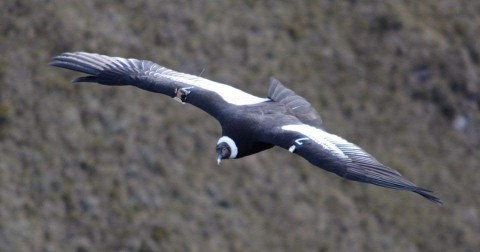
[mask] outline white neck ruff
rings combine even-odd
[[[229,146],[231,151],[230,154],[229,159],[232,159],[236,157],[238,153],[238,149],[235,143],[230,137],[226,136],[223,136],[218,140],[217,145],[221,143],[225,143]]]

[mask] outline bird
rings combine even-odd
[[[216,160],[218,165],[224,160],[242,158],[277,146],[300,156],[316,166],[346,179],[375,185],[392,189],[411,191],[420,195],[433,202],[441,205],[442,201],[430,190],[418,186],[404,177],[397,171],[381,163],[371,155],[358,146],[337,135],[327,132],[319,114],[307,100],[285,86],[278,80],[272,77],[269,84],[268,96],[264,98],[253,95],[229,85],[209,80],[205,78],[175,71],[150,61],[129,58],[113,57],[94,53],[80,52],[66,52],[52,58],[49,65],[86,74],[72,80],[73,83],[96,83],[109,86],[134,86],[152,92],[164,94],[183,104],[187,103],[197,107],[215,118],[221,125],[222,133],[216,144]]]

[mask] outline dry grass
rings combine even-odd
[[[126,1],[118,3],[7,0],[0,3],[0,199],[0,247],[6,251],[393,251],[474,251],[480,247],[480,155],[480,55],[480,4],[475,1],[395,1],[367,3],[362,1],[244,1]],[[321,114],[328,128],[358,144],[420,185],[435,190],[446,204],[438,207],[411,193],[399,192],[346,181],[313,167],[303,160],[279,149],[215,166],[214,146],[220,133],[219,125],[200,110],[172,102],[168,98],[129,87],[111,88],[95,85],[72,85],[67,82],[74,74],[48,67],[49,58],[61,52],[78,50],[153,60],[171,68],[227,83],[261,96],[266,95],[268,76],[275,76],[311,101]]]

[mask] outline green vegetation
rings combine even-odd
[[[387,1],[244,1],[123,1],[112,3],[93,1],[7,1],[0,2],[0,246],[2,251],[437,251],[476,251],[480,246],[480,45],[480,2],[463,0]],[[346,181],[312,166],[306,161],[279,149],[216,166],[214,148],[221,131],[218,123],[196,108],[175,103],[166,97],[129,87],[108,87],[97,85],[73,85],[67,82],[76,75],[47,66],[51,57],[65,51],[85,51],[151,60],[177,70],[228,83],[259,96],[266,96],[269,76],[276,77],[312,102],[322,116],[329,130],[356,143],[421,186],[433,189],[446,204],[439,207],[412,193],[400,192]]]

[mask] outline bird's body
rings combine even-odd
[[[205,111],[218,120],[222,128],[222,136],[217,143],[217,160],[241,158],[277,146],[286,149],[307,159],[310,163],[347,179],[364,182],[395,189],[413,191],[436,203],[442,202],[428,190],[417,186],[406,179],[396,171],[382,164],[359,147],[325,130],[321,118],[312,106],[303,98],[284,86],[277,80],[271,79],[267,98],[257,97],[227,85],[215,82],[199,77],[173,71],[149,61],[132,59],[126,59],[82,52],[76,53],[65,53],[54,58],[51,65],[85,73],[90,75],[77,78],[72,82],[94,82],[110,86],[131,85],[150,91],[165,94],[182,103],[189,103]]]

